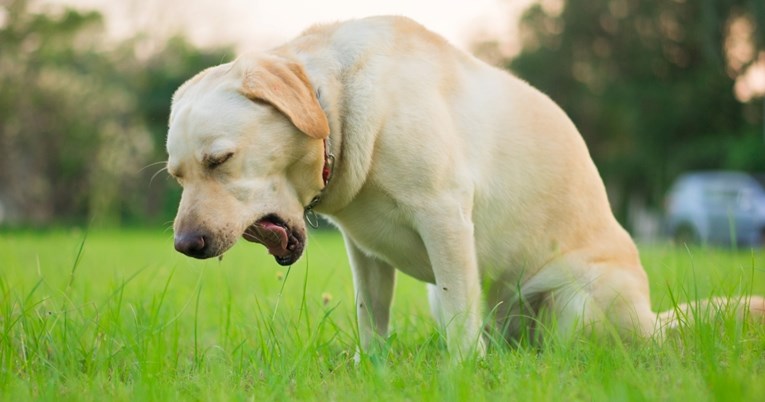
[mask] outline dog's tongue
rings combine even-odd
[[[270,254],[279,257],[286,256],[289,252],[287,248],[288,244],[288,234],[285,228],[267,220],[261,220],[252,225],[244,234],[245,239],[263,244],[268,248]]]

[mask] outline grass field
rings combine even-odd
[[[0,241],[0,401],[51,400],[61,401],[234,400],[442,401],[679,400],[697,402],[711,400],[762,400],[765,395],[765,329],[759,325],[740,324],[724,311],[715,318],[684,327],[662,344],[625,345],[584,339],[565,345],[553,343],[544,348],[493,346],[485,359],[453,365],[428,310],[425,286],[400,274],[392,320],[392,333],[383,352],[353,364],[357,339],[351,277],[339,235],[329,232],[313,233],[305,256],[289,270],[276,265],[261,246],[241,243],[221,260],[195,261],[174,252],[170,232],[85,232],[74,230],[48,232],[2,232]],[[765,294],[765,251],[674,248],[663,245],[642,248],[642,256],[651,280],[653,302],[657,309],[670,308],[674,302],[712,295],[732,295],[752,292]]]

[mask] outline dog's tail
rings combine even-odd
[[[699,319],[711,319],[717,316],[728,316],[734,313],[737,319],[748,320],[765,323],[765,298],[758,296],[741,296],[739,297],[718,297],[680,304],[664,312],[658,314],[659,325],[666,331],[676,328],[681,325],[687,325]]]

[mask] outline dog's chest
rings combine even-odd
[[[420,236],[413,227],[407,214],[391,199],[383,193],[369,191],[358,195],[357,199],[335,216],[333,220],[338,224],[345,235],[351,238],[358,248],[368,255],[386,262],[409,275],[426,282],[434,282],[434,275],[425,246]]]

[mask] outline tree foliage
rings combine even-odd
[[[5,16],[0,23],[0,148],[0,222],[32,223],[81,222],[104,225],[168,216],[163,200],[173,197],[173,190],[161,179],[150,186],[150,175],[159,168],[145,169],[150,162],[164,160],[164,141],[170,97],[180,83],[202,68],[221,62],[223,50],[204,52],[195,49],[181,37],[168,41],[164,47],[147,58],[136,58],[139,39],[114,44],[104,39],[104,20],[98,12],[82,12],[69,9],[45,9],[33,12],[31,0],[12,0],[0,6],[0,13]]]
[[[522,21],[523,52],[506,65],[552,97],[567,111],[583,133],[601,173],[614,191],[620,216],[624,216],[628,194],[637,194],[656,206],[671,179],[688,169],[727,168],[764,171],[761,98],[742,102],[733,92],[736,81],[758,57],[765,59],[765,2],[758,0],[675,0],[659,2],[632,0],[543,0],[528,10]],[[141,52],[141,36],[117,44],[104,38],[104,22],[100,13],[41,7],[35,0],[6,0],[0,4],[0,167],[0,222],[34,223],[87,222],[100,224],[169,220],[179,195],[176,187],[161,175],[152,182],[151,177],[162,166],[169,100],[176,87],[199,70],[229,58],[229,49],[198,50],[181,37],[173,38],[148,55]]]
[[[546,0],[530,8],[521,20],[523,51],[506,66],[548,94],[568,112],[589,144],[592,155],[616,199],[617,214],[624,218],[627,201],[626,194],[642,197],[650,204],[657,205],[671,180],[685,170],[729,168],[758,171],[765,170],[761,99],[745,103],[735,97],[734,88],[736,80],[754,62],[765,40],[765,7],[760,0],[678,0],[655,2],[632,0],[584,0],[552,1]],[[732,54],[734,44],[742,51]]]

